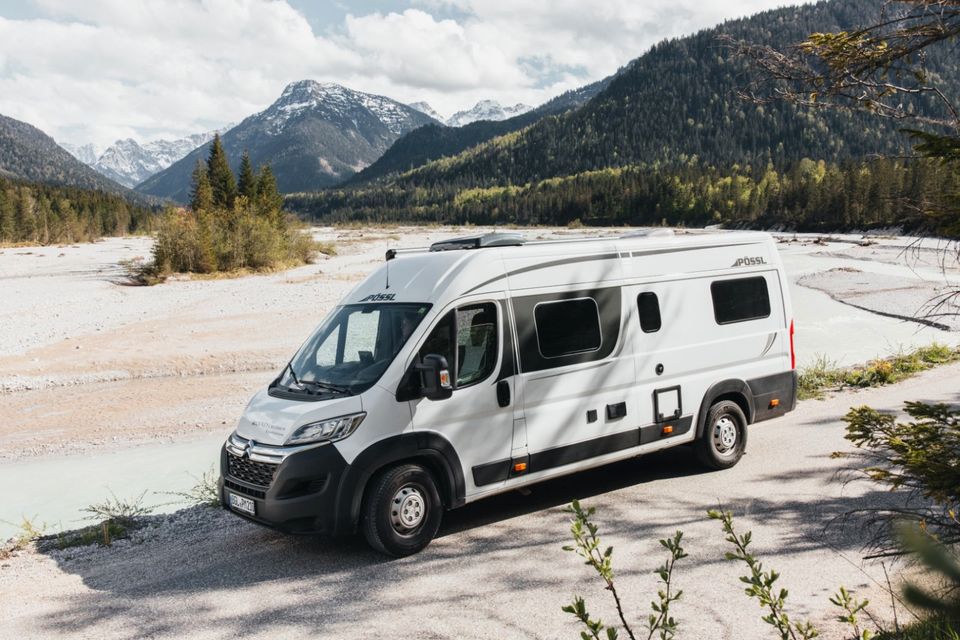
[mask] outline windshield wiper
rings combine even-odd
[[[353,394],[348,387],[319,381],[304,381],[297,383],[301,385],[311,385],[317,388],[323,389],[346,395],[353,395]]]

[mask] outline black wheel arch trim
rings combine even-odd
[[[437,476],[438,488],[446,508],[461,507],[465,501],[465,483],[460,459],[451,443],[439,434],[432,432],[410,432],[382,439],[365,449],[352,461],[341,479],[336,502],[336,534],[347,534],[355,532],[359,520],[363,497],[371,478],[378,472],[388,466],[406,461],[424,460]]]
[[[738,379],[728,379],[713,384],[704,395],[698,416],[695,439],[699,439],[704,432],[706,419],[711,406],[715,403],[718,398],[729,395],[738,395],[743,398],[745,407],[741,405],[741,409],[746,409],[744,413],[748,424],[753,423],[755,411],[753,396],[750,386],[745,381]]]

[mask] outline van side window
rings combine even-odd
[[[421,361],[427,354],[437,354],[445,357],[451,370],[455,372],[456,388],[468,386],[484,379],[492,373],[497,361],[498,349],[497,306],[491,302],[462,307],[449,313],[439,322],[423,344],[418,354]]]
[[[602,343],[598,303],[592,298],[583,298],[540,303],[535,307],[534,314],[538,345],[541,355],[546,358],[553,358],[562,356],[599,350]]]
[[[711,292],[716,322],[721,325],[769,317],[771,312],[770,300],[766,279],[761,276],[754,277],[715,281],[711,285]]]
[[[497,313],[495,305],[491,303],[486,303],[457,309],[457,387],[463,387],[481,381],[491,374],[496,363],[498,350]]]
[[[661,319],[659,303],[657,295],[652,292],[644,292],[639,295],[637,300],[641,329],[646,333],[651,333],[659,331],[661,327]]]

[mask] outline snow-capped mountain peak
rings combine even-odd
[[[354,90],[334,82],[317,82],[310,79],[288,83],[277,102],[253,117],[264,122],[269,133],[279,135],[290,121],[309,111],[327,120],[346,120],[358,127],[364,116],[363,111],[377,119],[394,135],[399,135],[410,129],[415,119],[416,110],[386,97]]]
[[[471,109],[457,112],[446,121],[447,125],[456,127],[461,126],[480,120],[501,121],[530,111],[533,107],[519,102],[513,106],[503,107],[495,100],[481,100]]]
[[[431,107],[431,105],[424,101],[417,101],[419,102],[410,103],[408,106],[437,120],[438,122],[443,123],[444,119],[440,114]]]
[[[78,160],[87,165],[94,165],[101,154],[99,152],[93,144],[76,145],[68,143],[61,143],[60,145]]]

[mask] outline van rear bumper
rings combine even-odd
[[[796,369],[785,372],[746,381],[753,398],[753,422],[758,422],[781,416],[795,409],[797,398],[798,376]]]
[[[221,503],[224,508],[245,519],[286,533],[297,534],[320,534],[333,535],[339,533],[343,518],[338,516],[338,496],[342,479],[349,466],[334,445],[324,445],[288,455],[278,466],[257,463],[230,453],[225,446],[221,449],[221,472],[219,482]],[[255,514],[248,514],[230,507],[229,496],[231,492],[253,501]],[[272,480],[259,480],[269,477],[272,470]]]

